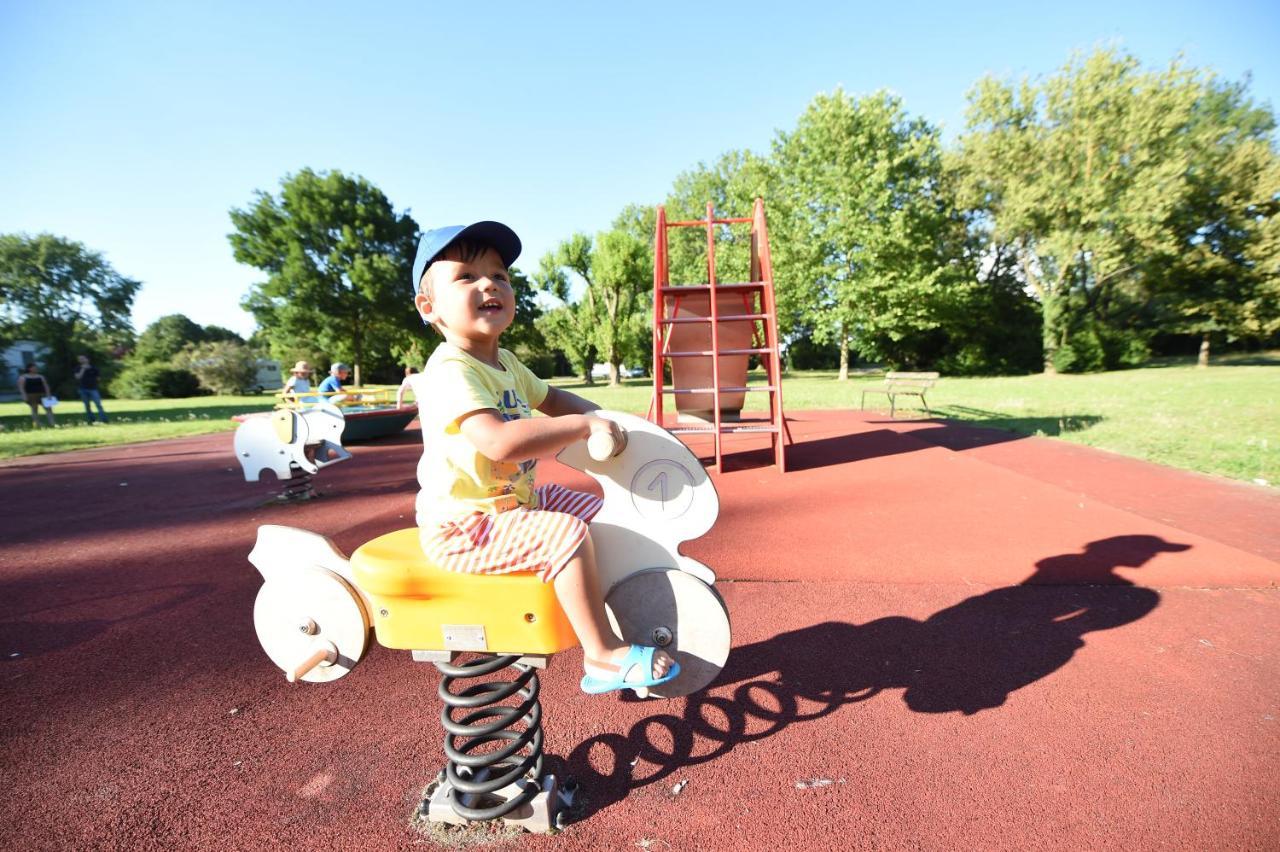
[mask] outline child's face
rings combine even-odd
[[[490,248],[470,261],[461,260],[448,252],[428,268],[414,303],[423,319],[440,330],[447,340],[453,337],[481,342],[495,340],[514,322],[515,300],[507,269],[498,253]]]

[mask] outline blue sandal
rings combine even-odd
[[[621,661],[619,671],[610,679],[597,678],[588,674],[583,677],[581,684],[582,690],[590,694],[600,694],[621,689],[644,689],[665,684],[679,675],[680,665],[673,660],[671,667],[665,675],[659,678],[652,678],[654,647],[632,644],[625,658]],[[627,677],[638,666],[645,677],[639,680],[627,680]]]

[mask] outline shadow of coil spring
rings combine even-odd
[[[446,732],[445,751],[448,758],[445,775],[453,789],[451,805],[456,813],[469,820],[490,820],[504,816],[529,801],[539,792],[538,783],[542,775],[543,751],[539,679],[533,667],[518,663],[515,655],[484,655],[461,664],[434,663],[443,676],[437,693],[445,704],[440,720]],[[509,666],[517,675],[513,681],[489,681],[470,685],[455,692],[453,688],[459,681],[488,675]],[[530,781],[521,793],[506,801],[497,800],[493,793],[523,777]],[[475,751],[493,742],[506,742],[500,749]],[[472,807],[459,800],[468,794],[475,794]],[[521,702],[516,705],[499,705],[513,695]],[[525,730],[513,730],[522,723]]]

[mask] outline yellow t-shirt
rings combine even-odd
[[[515,463],[494,461],[481,454],[459,429],[459,421],[466,415],[482,409],[496,409],[504,420],[530,417],[548,393],[548,386],[507,350],[499,349],[500,370],[478,360],[447,342],[439,344],[420,375],[414,377],[413,389],[418,402],[424,449],[417,471],[420,490],[415,507],[419,527],[432,527],[470,511],[496,513],[520,506],[536,508],[534,485],[535,459]]]

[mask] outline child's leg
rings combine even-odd
[[[571,558],[555,576],[553,583],[557,598],[584,650],[584,663],[587,668],[616,674],[629,648],[628,644],[617,639],[609,624],[604,605],[604,600],[596,568],[593,546],[589,534],[583,540]],[[661,649],[653,655],[653,677],[662,677],[671,666],[672,658]]]

